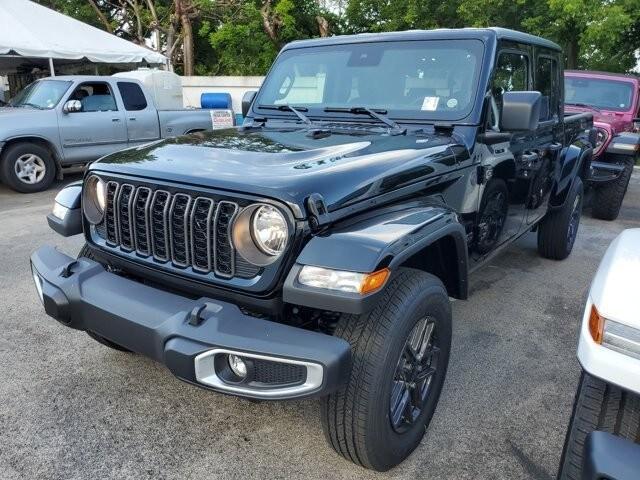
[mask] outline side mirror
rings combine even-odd
[[[503,93],[502,104],[501,130],[506,131],[532,131],[537,129],[540,117],[541,101],[541,93],[536,91],[512,91]]]
[[[82,110],[82,105],[81,101],[77,100],[69,100],[64,104],[63,108],[63,112],[66,114],[70,113],[79,112]]]
[[[248,113],[252,103],[255,98],[257,92],[255,91],[248,91],[244,93],[242,100],[242,113],[243,117],[246,117]]]

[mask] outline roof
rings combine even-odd
[[[484,28],[443,29],[423,30],[411,30],[396,32],[368,33],[328,37],[314,39],[294,41],[285,46],[285,49],[312,46],[330,45],[384,41],[455,39],[483,39],[491,37],[498,39],[505,39],[528,44],[532,44],[554,50],[561,51],[561,47],[555,43],[544,38],[513,30],[497,27]]]
[[[599,77],[624,80],[628,81],[632,81],[636,83],[640,82],[640,78],[638,75],[621,73],[616,73],[599,71],[587,70],[565,70],[565,74],[570,76],[591,77]]]
[[[0,55],[15,54],[26,57],[78,60],[85,58],[93,62],[106,63],[139,63],[144,61],[151,64],[161,64],[166,62],[166,57],[149,49],[135,44],[79,21],[27,0],[0,0]]]

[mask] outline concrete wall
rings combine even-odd
[[[235,113],[241,113],[241,103],[242,97],[246,91],[259,89],[264,77],[216,76],[217,77],[195,76],[190,77],[181,77],[183,89],[183,101],[185,107],[200,107],[200,95],[205,92],[216,93],[228,93],[232,96],[233,109]]]

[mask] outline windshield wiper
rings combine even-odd
[[[11,106],[20,107],[30,107],[35,108],[39,110],[44,110],[44,107],[43,107],[39,105],[27,102],[23,103],[14,105]]]
[[[600,109],[592,105],[586,104],[587,103],[582,103],[566,102],[565,100],[565,105],[570,105],[584,108],[588,108],[596,111],[598,112],[602,111]]]
[[[406,129],[403,128],[394,121],[385,115],[387,110],[380,110],[376,111],[366,107],[355,106],[357,107],[342,108],[338,107],[328,107],[324,108],[324,112],[331,113],[331,112],[340,113],[363,114],[380,121],[392,129],[396,135],[401,135],[406,133]]]
[[[296,107],[286,104],[280,105],[258,105],[258,108],[262,109],[284,111],[290,111],[294,113],[298,118],[306,124],[310,126],[316,127],[317,125],[305,115],[301,112],[309,110],[305,107],[298,106]]]

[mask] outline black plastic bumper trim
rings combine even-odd
[[[273,399],[284,399],[326,395],[337,389],[345,381],[350,369],[351,355],[349,343],[336,337],[246,315],[236,305],[207,298],[192,299],[154,288],[108,272],[98,263],[85,258],[79,259],[70,269],[71,275],[66,278],[60,274],[74,259],[48,246],[35,251],[31,258],[32,266],[43,281],[44,304],[47,314],[69,327],[91,331],[131,350],[149,357],[165,365],[178,377],[190,383],[196,383],[194,357],[206,351],[217,348],[317,363],[323,366],[323,383],[317,391],[295,396],[278,397]],[[192,310],[204,304],[206,308],[199,310],[200,321],[196,326],[189,323]]]
[[[595,184],[607,183],[616,180],[623,174],[625,167],[621,165],[614,164],[596,161],[592,161],[590,165],[590,174],[588,181]]]
[[[592,431],[587,437],[584,449],[582,480],[599,480],[603,479],[618,480],[638,480],[640,473],[640,445],[623,438],[601,431]]]

